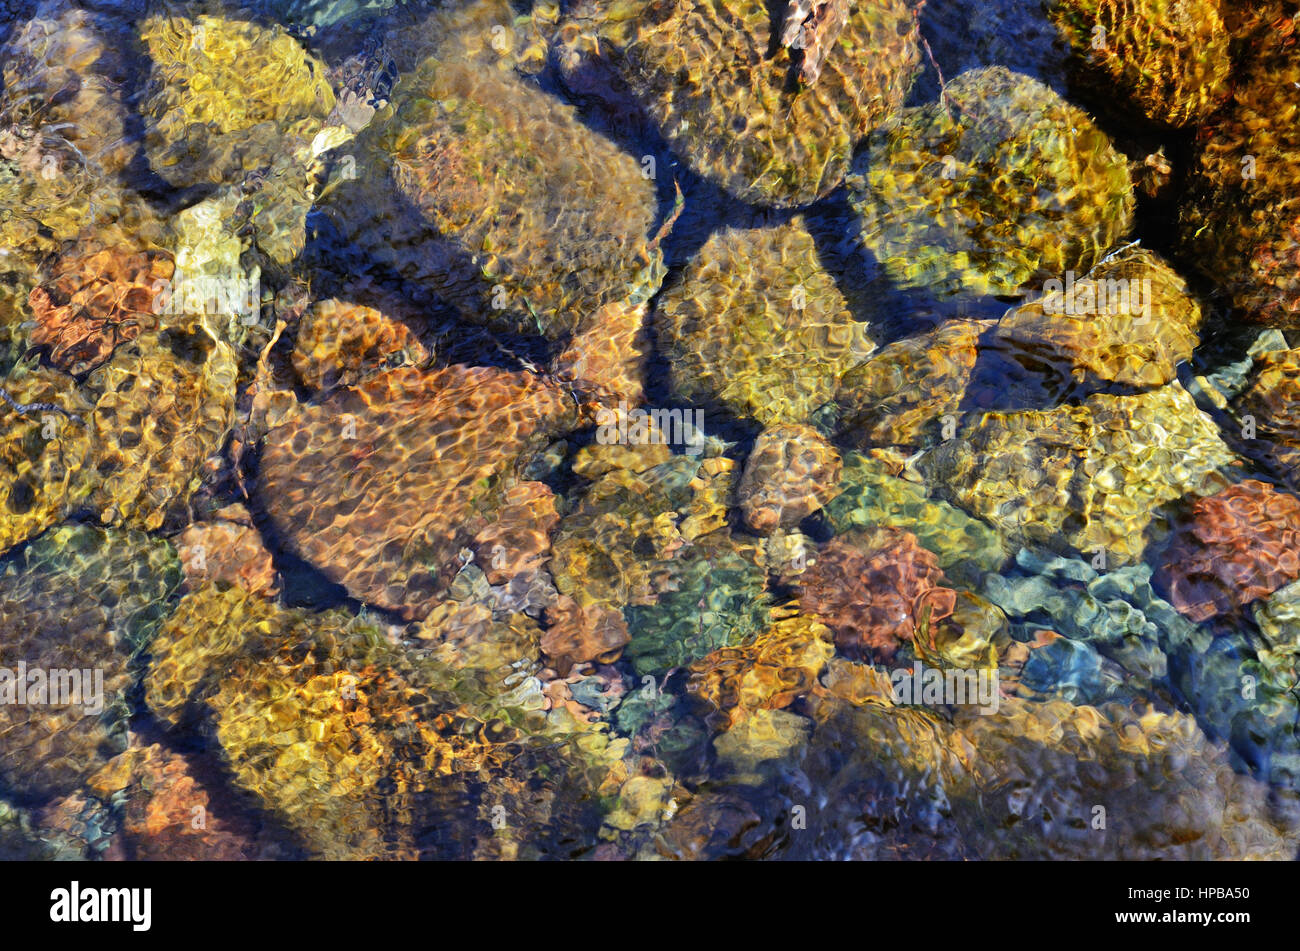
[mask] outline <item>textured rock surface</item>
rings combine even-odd
[[[852,659],[891,661],[900,646],[912,640],[919,627],[938,623],[953,614],[956,592],[944,586],[936,557],[918,544],[909,532],[885,528],[872,531],[855,530],[838,537],[821,547],[798,581],[800,610],[822,621],[832,631],[838,651]]]
[[[855,452],[846,454],[839,495],[827,505],[826,514],[837,535],[855,528],[870,529],[878,526],[905,530],[915,535],[920,543],[937,556],[939,566],[951,577],[972,578],[986,571],[995,570],[1006,560],[1006,553],[996,532],[986,524],[945,501],[930,498],[924,485],[902,478],[883,461]]]
[[[997,67],[969,71],[951,80],[941,101],[905,111],[872,134],[849,179],[851,201],[860,215],[864,242],[892,280],[901,285],[928,288],[938,293],[1011,294],[1069,270],[1086,271],[1130,229],[1134,202],[1125,161],[1087,115],[1038,82]]]
[[[254,594],[275,594],[278,587],[277,578],[271,555],[247,513],[237,505],[218,513],[229,517],[191,523],[175,540],[176,550],[184,569],[187,589],[194,590],[208,583],[221,582],[240,587]]]
[[[458,553],[486,523],[524,456],[574,421],[574,407],[568,395],[528,373],[453,366],[426,374],[410,367],[387,371],[314,405],[269,433],[262,457],[260,493],[280,535],[297,552],[360,599],[418,618],[446,588],[459,565]]]
[[[314,303],[299,323],[292,360],[299,377],[306,386],[317,391],[328,391],[338,386],[353,385],[369,374],[406,363],[423,364],[431,355],[411,329],[374,308],[334,299]]]
[[[269,835],[233,803],[214,772],[159,744],[143,746],[137,738],[127,750],[110,761],[87,781],[87,788],[101,801],[120,803],[121,829],[125,856],[138,861],[238,861],[297,857],[286,836]]]
[[[901,0],[851,4],[835,42],[820,60],[812,86],[800,82],[799,75],[809,64],[810,52],[778,47],[781,24],[775,21],[779,8],[734,0],[637,0],[610,4],[595,14],[594,23],[578,15],[560,33],[558,63],[571,88],[605,97],[619,91],[644,110],[690,167],[742,200],[762,205],[800,206],[825,195],[843,179],[855,141],[901,105],[921,62],[917,26],[909,5]],[[583,75],[594,71],[589,59],[597,57],[596,81]]]
[[[1082,61],[1084,87],[1098,99],[1122,94],[1151,120],[1181,127],[1205,118],[1225,96],[1230,69],[1229,36],[1220,14],[1220,0],[1055,0],[1051,11],[1064,39]]]
[[[121,88],[126,73],[120,53],[131,39],[123,29],[106,29],[93,15],[60,2],[41,4],[34,18],[16,27],[0,52],[0,247],[31,255],[52,251],[86,227],[106,225],[120,210],[122,194],[118,177],[131,155]]]
[[[1201,151],[1190,176],[1190,197],[1182,206],[1182,244],[1185,257],[1224,290],[1242,319],[1280,326],[1300,325],[1300,199],[1296,194],[1300,175],[1300,131],[1293,119],[1300,102],[1300,62],[1296,58],[1282,2],[1259,4],[1255,30],[1243,29],[1251,37],[1243,44],[1247,52],[1234,77],[1232,100],[1209,121],[1198,139]]]
[[[657,464],[607,469],[585,490],[557,529],[551,566],[557,588],[581,605],[600,604],[623,612],[631,640],[624,652],[638,674],[661,674],[719,647],[740,642],[765,627],[768,606],[764,557],[761,548],[731,533],[725,524],[735,486],[734,465],[727,459],[672,456]]]
[[[186,503],[199,484],[201,468],[207,458],[220,450],[233,420],[237,366],[233,350],[201,326],[177,327],[142,335],[118,350],[113,359],[91,375],[87,386],[100,394],[89,420],[93,450],[86,469],[93,486],[89,502],[106,525],[130,522],[152,530],[160,527],[169,514]]]
[[[133,251],[124,247],[74,252],[59,258],[48,279],[31,292],[28,303],[37,324],[31,335],[31,344],[49,348],[49,361],[59,368],[76,375],[104,364],[120,344],[131,341],[142,332],[158,328],[161,297],[176,268],[165,252]]]
[[[959,436],[928,451],[918,465],[964,508],[995,526],[1004,538],[1016,544],[1039,544],[1093,554],[1102,549],[1116,563],[1129,563],[1142,555],[1159,506],[1189,494],[1215,491],[1227,482],[1218,470],[1235,462],[1210,419],[1200,412],[1182,386],[1175,384],[1134,396],[1093,395],[1077,406],[1064,406],[1051,410],[988,413],[970,423]]]
[[[1300,352],[1296,350],[1269,351],[1256,359],[1249,383],[1233,402],[1233,410],[1242,426],[1243,436],[1254,436],[1244,440],[1244,450],[1253,455],[1261,455],[1276,465],[1281,475],[1294,480],[1300,475]]]
[[[193,18],[170,16],[145,19],[140,33],[153,64],[141,110],[146,119],[146,145],[154,170],[179,187],[203,182],[240,183],[246,173],[272,166],[278,157],[310,144],[335,103],[321,63],[314,60],[283,29],[203,15]]]
[[[841,460],[837,451],[813,428],[800,425],[785,425],[766,428],[758,437],[747,461],[737,489],[737,499],[747,525],[759,534],[768,534],[780,527],[791,528],[836,496],[841,469]]]
[[[127,693],[132,680],[130,665],[134,654],[145,647],[170,608],[168,601],[180,582],[180,567],[168,543],[134,532],[109,532],[77,524],[55,529],[10,556],[0,571],[0,664],[7,674],[0,682],[0,752],[0,781],[6,789],[25,796],[44,797],[68,794],[126,743]],[[10,692],[26,689],[26,704]],[[55,671],[77,671],[74,681]],[[32,677],[42,671],[41,685]],[[91,671],[89,683],[81,672]],[[67,692],[75,682],[77,694]]]
[[[1093,388],[1113,382],[1140,388],[1163,385],[1174,379],[1177,365],[1189,359],[1198,342],[1202,311],[1181,277],[1151,252],[1135,248],[1124,250],[1067,285],[1045,288],[1044,295],[1007,313],[997,324],[996,335],[1026,367],[1046,365],[1060,375]]]
[[[764,628],[770,600],[766,593],[766,576],[761,550],[723,530],[704,535],[672,559],[654,567],[652,579],[656,590],[653,602],[630,606],[625,609],[631,641],[625,651],[638,675],[663,674],[672,668],[686,665],[715,648],[744,642]]]
[[[928,334],[892,342],[841,377],[834,397],[841,415],[837,424],[837,436],[858,448],[877,445],[918,448],[941,437],[945,417],[952,416],[954,426],[978,355],[980,335],[989,328],[989,321],[950,321]]]
[[[667,356],[674,389],[686,399],[718,402],[737,415],[764,423],[805,422],[812,411],[833,396],[836,379],[875,349],[864,322],[855,321],[832,275],[822,267],[812,238],[799,218],[788,224],[766,229],[728,230],[714,234],[686,267],[679,283],[664,291],[659,300],[654,320],[660,348]]]
[[[186,597],[159,635],[146,685],[150,707],[173,725],[197,713],[239,785],[257,797],[300,837],[313,855],[324,858],[471,857],[476,843],[466,828],[486,829],[496,814],[508,825],[529,828],[527,856],[537,857],[584,823],[597,821],[577,793],[587,781],[580,770],[564,768],[557,741],[533,742],[528,731],[545,728],[539,718],[495,704],[468,681],[432,658],[391,648],[373,627],[339,612],[317,615],[282,610],[237,588],[221,591],[209,586]]]
[[[588,393],[603,405],[612,408],[622,401],[632,406],[644,402],[647,365],[653,350],[653,342],[648,327],[648,303],[620,302],[603,306],[590,320],[590,326],[573,337],[566,348],[555,359],[552,368],[557,377],[572,382],[577,390]]]
[[[6,403],[0,411],[0,504],[0,549],[6,549],[35,535],[63,518],[67,511],[85,499],[93,485],[85,471],[91,449],[91,436],[88,426],[90,405],[75,387],[71,378],[55,371],[26,365],[15,368],[3,382],[4,391],[17,403],[60,407],[61,412],[37,408],[21,414]]]
[[[356,142],[356,179],[340,185],[327,208],[345,234],[362,244],[375,260],[460,308],[466,319],[506,330],[558,339],[585,330],[605,305],[646,301],[664,276],[660,252],[650,245],[657,207],[654,183],[633,157],[579,123],[572,108],[507,72],[487,67],[464,49],[476,36],[451,33],[416,71],[402,78],[393,94],[393,105],[379,115]]]
[[[1197,622],[1229,611],[1267,595],[1300,576],[1300,499],[1256,480],[1248,480],[1198,500],[1191,505],[1187,523],[1162,559],[1162,579],[1170,593],[1170,601],[1184,614]]]

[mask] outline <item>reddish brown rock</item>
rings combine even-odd
[[[82,373],[105,363],[119,345],[134,339],[140,332],[158,327],[158,312],[164,308],[175,264],[169,254],[159,251],[140,251],[117,247],[87,251],[75,250],[59,258],[49,279],[32,290],[28,301],[37,324],[30,335],[33,346],[48,347],[50,362],[69,373]]]
[[[563,676],[576,664],[591,662],[611,663],[618,658],[630,638],[626,622],[618,608],[600,603],[581,605],[568,596],[561,596],[546,611],[549,627],[542,637],[541,649]]]
[[[301,381],[313,390],[324,391],[343,385],[352,385],[371,373],[406,363],[422,364],[429,356],[427,349],[406,325],[371,307],[331,299],[314,303],[303,317],[299,327],[292,362]]]
[[[553,369],[558,377],[572,382],[584,397],[612,409],[621,401],[634,406],[643,402],[646,365],[652,350],[652,344],[645,325],[647,305],[643,303],[616,302],[601,307],[591,319],[591,327],[574,336],[555,362]]]
[[[460,551],[490,524],[530,454],[576,421],[576,410],[569,394],[527,372],[514,373],[492,368],[453,366],[427,373],[409,367],[386,371],[310,407],[268,434],[262,459],[260,491],[276,528],[288,545],[359,599],[397,611],[410,618],[424,617],[461,567]]]
[[[184,861],[236,861],[265,857],[266,845],[257,841],[257,825],[221,796],[216,795],[186,758],[157,744],[146,747],[133,746],[109,763],[88,784],[99,797],[124,797],[122,830],[129,856],[137,860]]]
[[[559,522],[554,493],[543,483],[530,481],[517,484],[505,492],[502,505],[494,521],[476,535],[472,547],[478,564],[492,585],[506,584],[520,575],[530,576],[540,572],[549,556],[551,545],[550,536]]]
[[[1160,575],[1169,592],[1169,601],[1186,616],[1198,622],[1224,614],[1267,595],[1300,577],[1300,499],[1259,481],[1248,480],[1197,501],[1192,506],[1187,523],[1166,552]]]
[[[870,530],[853,530],[826,543],[799,578],[799,602],[802,610],[823,621],[833,632],[838,649],[851,658],[890,661],[904,642],[911,641],[921,623],[932,624],[952,615],[956,605],[956,592],[944,586],[936,555],[921,547],[912,533],[894,529],[881,528]]]
[[[277,577],[272,558],[256,528],[238,518],[238,512],[232,520],[219,519],[191,524],[176,539],[177,554],[181,560],[189,590],[195,590],[209,582],[219,581],[243,588],[251,593],[273,595],[278,589]]]

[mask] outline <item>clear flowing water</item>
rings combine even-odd
[[[1300,79],[1290,3],[1139,0],[843,0],[754,3],[743,0],[103,2],[0,2],[0,856],[43,859],[1294,858],[1300,629],[1300,354],[1287,339],[1300,324],[1300,138],[1292,120]]]

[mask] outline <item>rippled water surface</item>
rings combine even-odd
[[[438,858],[1294,858],[1300,829],[1300,349],[1300,62],[1290,2],[1229,0],[573,0],[251,0],[247,3],[0,2],[0,857],[49,859]]]

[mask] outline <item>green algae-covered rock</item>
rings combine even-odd
[[[884,527],[902,529],[913,533],[921,545],[935,554],[944,573],[955,580],[972,582],[984,572],[998,569],[1007,557],[997,533],[987,525],[945,501],[929,498],[925,485],[898,476],[884,462],[857,452],[845,453],[839,495],[826,505],[826,514],[837,535],[855,528]]]
[[[776,22],[778,6],[746,0],[620,0],[591,12],[583,10],[562,26],[558,39],[560,69],[572,88],[604,97],[621,94],[645,112],[688,166],[741,200],[760,205],[793,206],[807,204],[825,195],[843,180],[853,148],[859,138],[901,106],[920,64],[919,31],[911,6],[903,0],[878,0],[848,4],[847,16],[809,85],[799,75],[808,50],[801,55],[777,42],[789,24]],[[594,68],[597,78],[583,80]]]
[[[625,651],[638,673],[662,673],[726,644],[735,644],[763,627],[768,607],[765,560],[761,547],[732,533],[725,523],[735,486],[735,465],[728,459],[679,455],[637,462],[631,454],[600,452],[597,460],[584,459],[581,468],[595,476],[560,522],[554,541],[551,568],[558,590],[582,605],[598,605],[624,615],[631,640]]]
[[[1220,469],[1236,462],[1211,419],[1198,410],[1189,393],[1176,383],[1133,396],[1094,394],[1081,403],[1053,409],[987,413],[967,423],[957,437],[928,450],[916,465],[959,505],[993,525],[1004,539],[1013,544],[1041,544],[1057,551],[1096,554],[1103,549],[1110,563],[1130,563],[1140,557],[1148,541],[1148,529],[1164,529],[1157,507],[1189,494],[1206,494],[1228,484]]]
[[[106,531],[78,524],[56,528],[7,558],[0,572],[0,668],[13,674],[0,682],[0,785],[21,795],[45,797],[69,793],[125,744],[132,659],[147,644],[170,609],[169,599],[181,582],[181,566],[169,543],[138,532]],[[39,696],[32,671],[43,671],[47,694]],[[6,695],[26,683],[26,704]],[[72,683],[83,689],[79,695],[63,692]],[[75,682],[56,672],[77,671]],[[25,665],[27,676],[19,676],[19,664]],[[89,684],[81,671],[91,671]]]
[[[814,410],[832,397],[839,376],[866,358],[874,348],[865,323],[856,321],[832,274],[821,265],[816,248],[800,217],[774,228],[724,230],[714,234],[688,263],[678,283],[664,291],[658,302],[654,321],[661,350],[666,354],[674,390],[685,399],[721,404],[736,415],[765,424],[806,422]]]
[[[1066,43],[1072,48],[1081,64],[1080,77],[1087,92],[1105,102],[1121,94],[1153,121],[1177,127],[1196,122],[1211,113],[1223,97],[1231,65],[1229,53],[1230,36],[1220,15],[1220,0],[1055,0],[1050,11]]]
[[[483,64],[470,46],[475,37],[452,33],[414,73],[401,77],[390,106],[378,115],[355,144],[355,179],[341,182],[324,207],[342,230],[377,262],[458,307],[467,320],[504,330],[561,339],[584,330],[606,304],[647,301],[663,278],[662,256],[652,238],[657,212],[655,185],[636,158],[581,124],[572,108],[515,75]]]
[[[1106,259],[1086,274],[1046,286],[1042,296],[1006,313],[997,324],[995,334],[1025,366],[1047,365],[1064,377],[1092,388],[1118,383],[1139,388],[1164,385],[1175,378],[1177,365],[1189,359],[1198,342],[1202,311],[1181,277],[1153,253],[1134,246]]]
[[[527,829],[525,857],[540,857],[566,836],[589,835],[600,820],[581,754],[558,738],[539,739],[548,730],[544,717],[501,705],[478,690],[474,681],[421,652],[392,648],[377,627],[339,611],[316,614],[282,608],[237,588],[204,587],[184,598],[157,638],[146,684],[147,702],[159,717],[174,726],[198,723],[238,783],[298,834],[314,856],[325,858],[472,857],[478,840],[505,826]]]
[[[1067,270],[1085,271],[1130,230],[1134,200],[1125,159],[1086,114],[1037,81],[996,66],[968,71],[950,80],[940,101],[904,111],[872,134],[849,179],[850,200],[860,216],[864,243],[896,284],[944,293],[1013,294],[1049,278],[1063,279]]]
[[[771,600],[766,596],[766,572],[760,550],[721,530],[704,536],[658,569],[660,592],[652,605],[633,605],[624,609],[631,639],[625,651],[638,675],[663,673],[673,667],[684,666],[718,648],[737,645],[750,640],[766,627]]]

